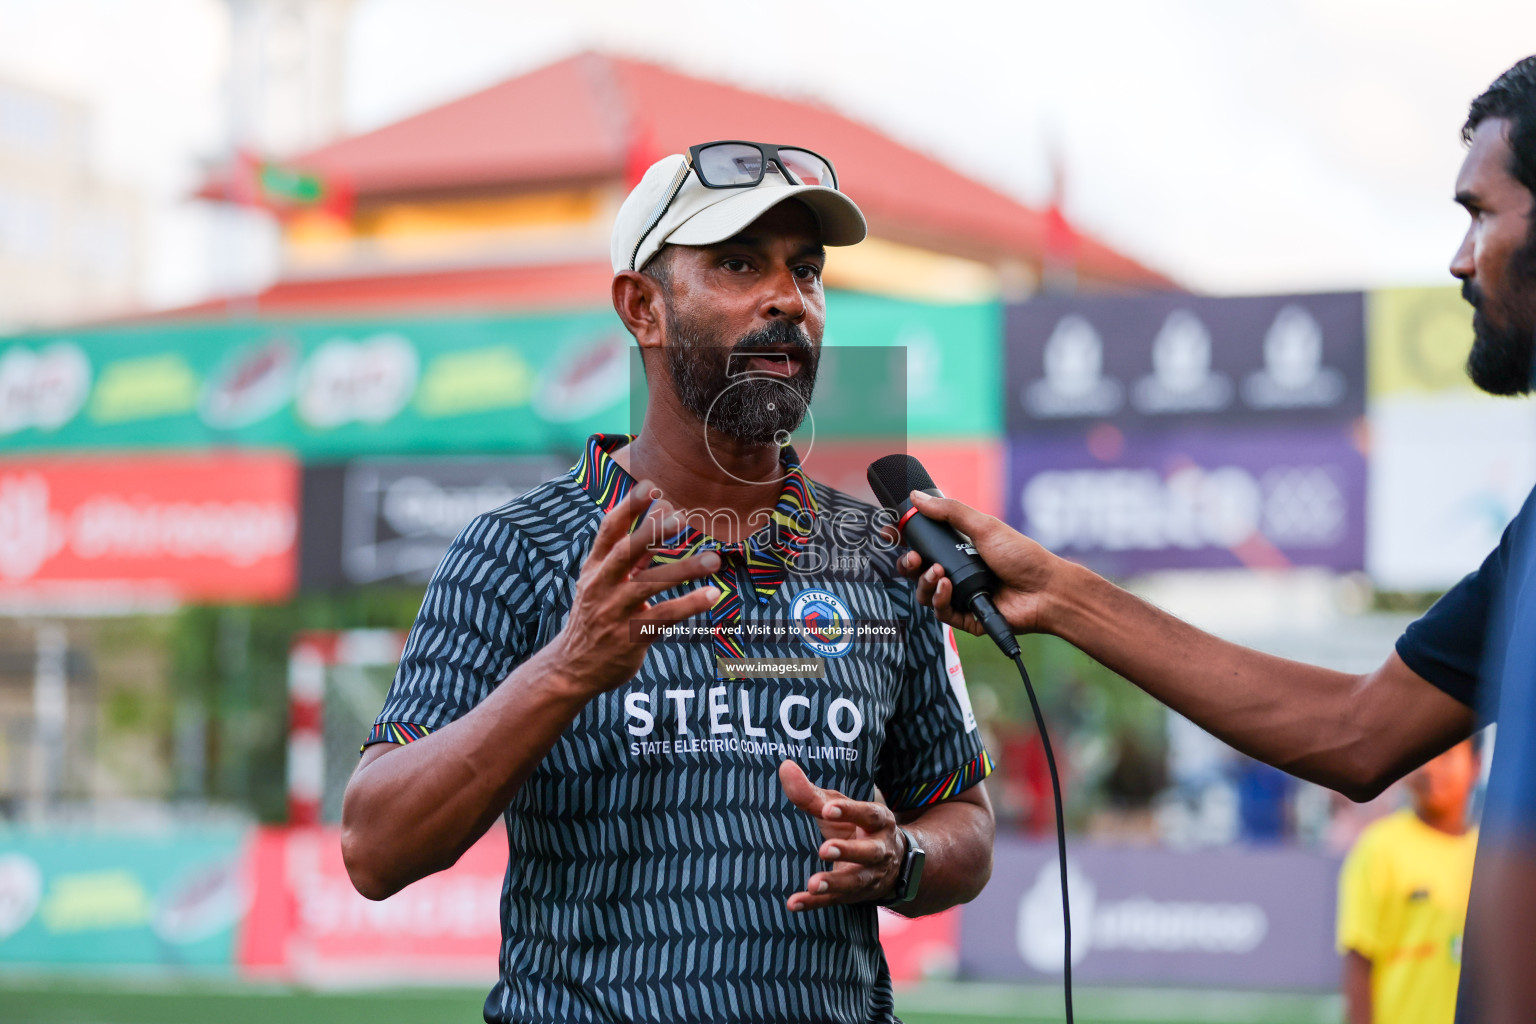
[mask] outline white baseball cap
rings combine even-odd
[[[804,203],[818,219],[823,245],[851,245],[863,240],[867,232],[865,219],[855,203],[833,187],[791,184],[771,161],[758,185],[748,187],[714,188],[705,187],[688,167],[685,154],[673,154],[653,163],[620,207],[613,231],[610,253],[614,273],[641,268],[666,244],[707,245],[730,239],[771,208],[790,198]]]

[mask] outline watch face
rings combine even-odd
[[[903,872],[906,878],[903,896],[904,901],[910,901],[916,898],[925,861],[925,853],[920,849],[914,849],[909,850],[906,864]]]

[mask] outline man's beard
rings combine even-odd
[[[1485,294],[1470,280],[1462,285],[1462,297],[1474,307],[1474,342],[1467,361],[1467,372],[1474,384],[1483,391],[1496,395],[1507,396],[1528,394],[1532,387],[1533,352],[1536,348],[1536,227],[1531,239],[1511,257],[1505,289],[1512,300],[1490,304]]]
[[[669,306],[670,335],[665,349],[668,369],[680,401],[709,429],[745,444],[783,444],[805,418],[815,385],[819,355],[804,329],[787,321],[777,321],[744,336],[727,349],[698,322],[680,316]],[[801,365],[791,377],[743,372],[752,352],[771,356],[784,351]]]

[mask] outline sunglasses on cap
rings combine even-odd
[[[735,140],[722,140],[689,147],[687,158],[677,172],[664,198],[657,206],[640,235],[631,254],[630,269],[635,271],[635,261],[648,235],[656,228],[679,193],[691,170],[704,187],[714,189],[750,188],[762,182],[771,163],[790,184],[838,188],[836,173],[830,160],[808,149]]]

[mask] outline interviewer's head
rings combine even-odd
[[[815,381],[826,314],[821,279],[827,245],[852,245],[864,237],[865,223],[856,205],[792,156],[785,159],[801,184],[792,183],[772,160],[762,170],[761,183],[742,187],[706,187],[689,158],[679,153],[656,162],[626,199],[617,217],[612,242],[613,304],[642,351],[654,403],[666,401],[712,430],[743,444],[781,443],[803,418]],[[721,181],[722,169],[706,165],[705,174]]]
[[[1468,359],[1468,372],[1476,386],[1496,395],[1526,394],[1532,387],[1533,350],[1536,346],[1536,142],[1536,58],[1528,56],[1502,75],[1472,103],[1462,134],[1470,149],[1456,181],[1456,200],[1465,207],[1472,221],[1451,265],[1451,272],[1463,282],[1463,296],[1473,305],[1475,341]]]

